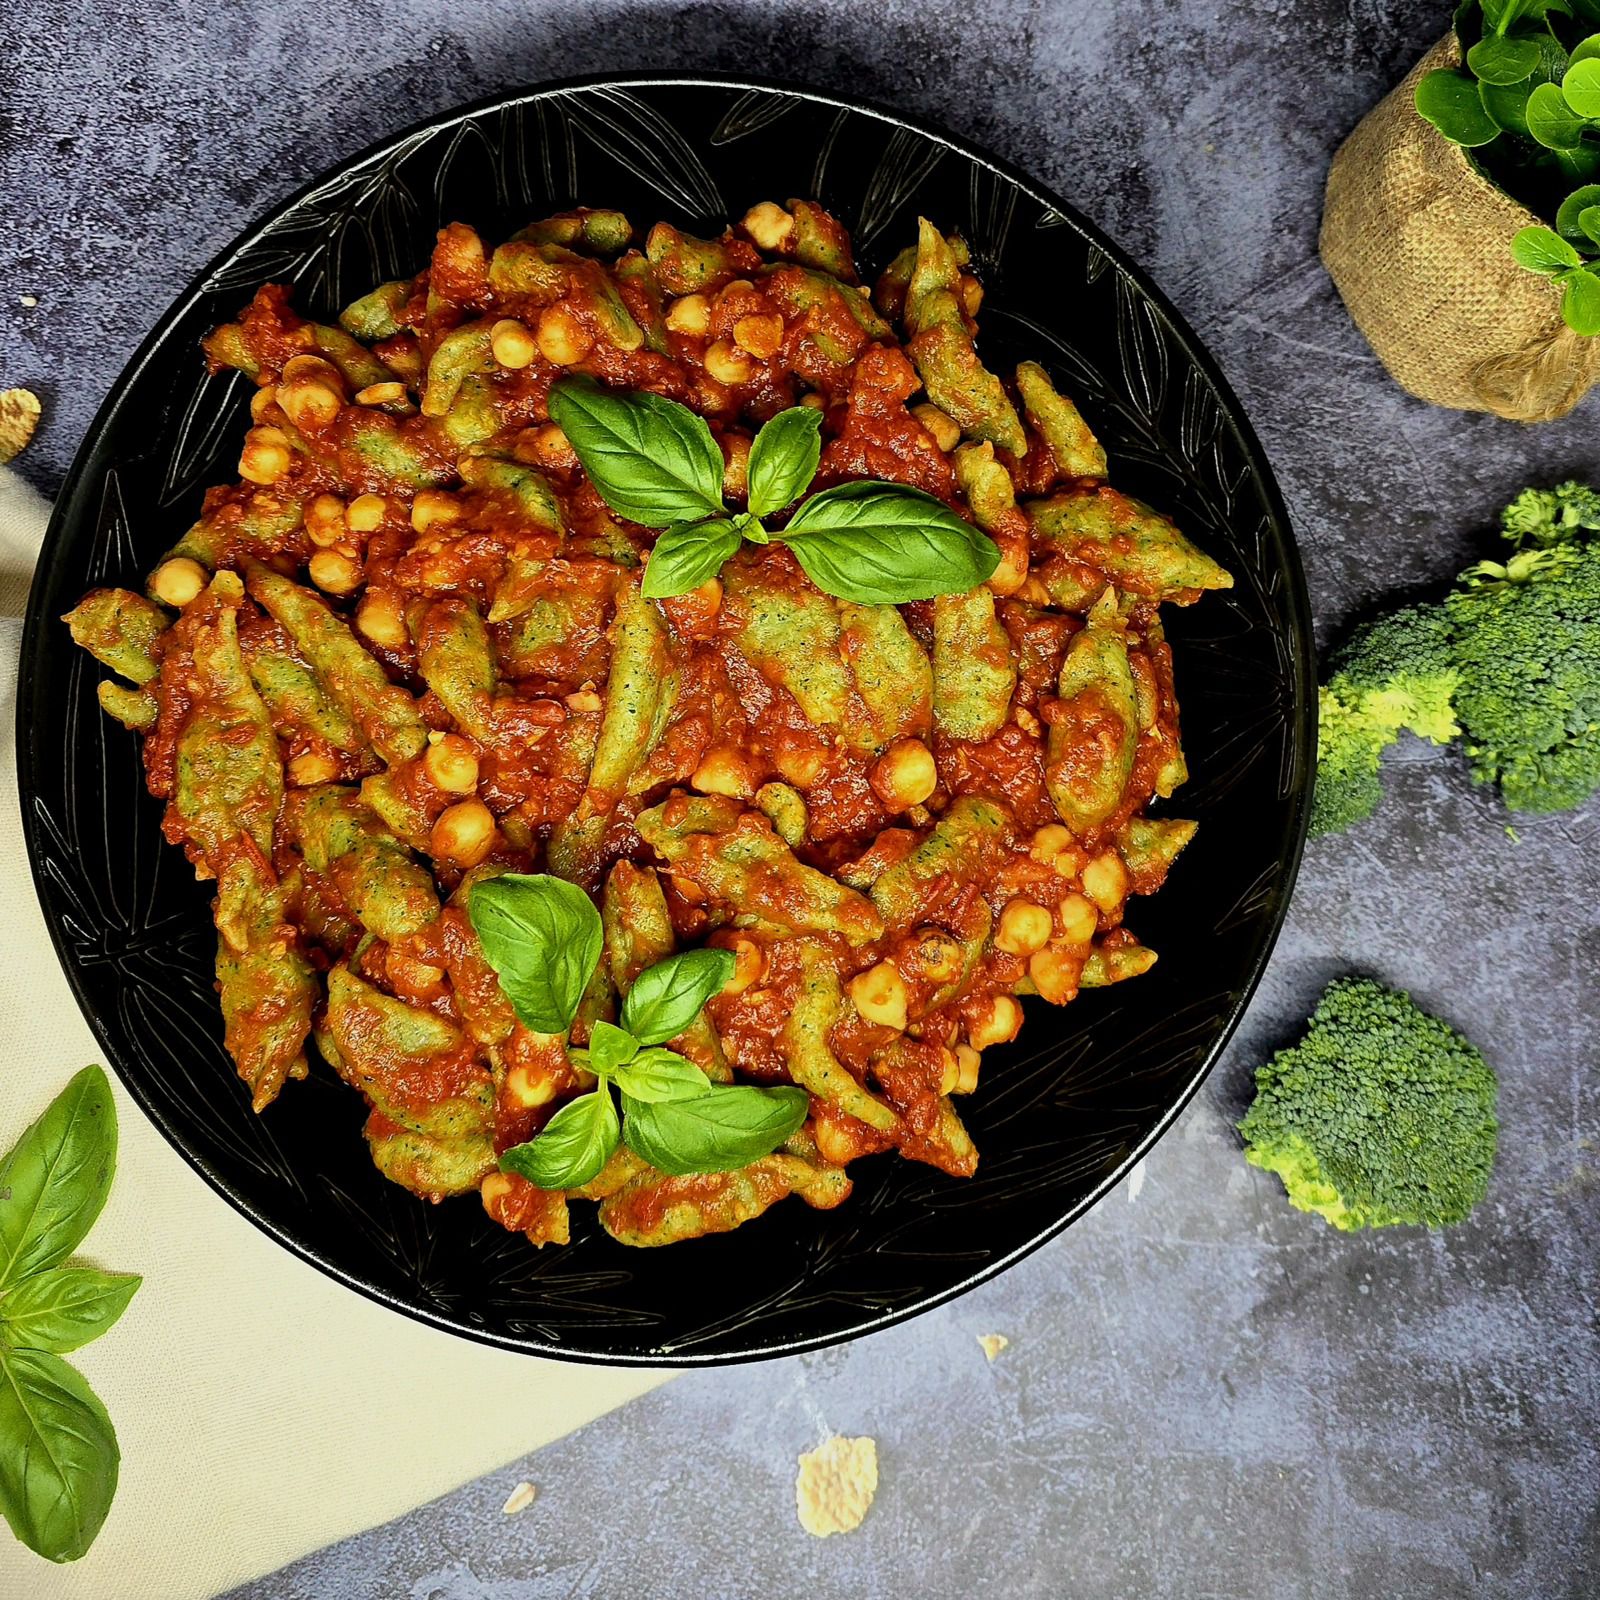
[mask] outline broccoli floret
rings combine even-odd
[[[1600,786],[1600,541],[1582,539],[1575,529],[1567,529],[1566,542],[1519,550],[1505,564],[1484,563],[1463,575],[1462,586],[1446,600],[1459,676],[1454,705],[1464,730],[1464,747],[1476,781],[1498,784],[1511,811],[1554,812],[1579,805]]]
[[[1600,492],[1570,480],[1551,490],[1524,489],[1502,512],[1502,527],[1505,535],[1520,547],[1527,543],[1541,545],[1567,541],[1575,529],[1600,529]]]
[[[1505,535],[1515,548],[1504,562],[1485,561],[1467,570],[1441,605],[1406,607],[1355,633],[1322,692],[1317,784],[1311,824],[1313,834],[1339,830],[1371,814],[1381,796],[1378,772],[1380,754],[1405,727],[1439,744],[1461,735],[1475,781],[1498,784],[1513,811],[1549,812],[1577,806],[1600,787],[1600,540],[1589,536],[1600,524],[1600,493],[1573,482],[1550,490],[1526,490],[1502,513]]]
[[[1318,767],[1311,822],[1314,835],[1340,830],[1372,814],[1381,798],[1380,755],[1406,728],[1439,744],[1460,733],[1450,709],[1457,678],[1450,647],[1450,625],[1441,607],[1403,608],[1359,630],[1336,659],[1334,672],[1319,694]]]
[[[1341,1231],[1406,1223],[1440,1226],[1460,1220],[1484,1197],[1496,1150],[1495,1075],[1477,1049],[1444,1022],[1425,1013],[1403,992],[1392,991],[1369,979],[1346,977],[1329,983],[1299,1044],[1280,1051],[1256,1073],[1256,1098],[1241,1125],[1248,1162],[1282,1177],[1292,1206],[1317,1213]]]

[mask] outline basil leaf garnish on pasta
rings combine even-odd
[[[468,894],[468,913],[484,952],[519,1020],[533,1032],[562,1033],[572,1024],[586,986],[600,956],[603,939],[601,917],[586,893],[580,887],[552,875],[506,874],[475,884]]]
[[[641,591],[646,598],[661,599],[688,593],[714,577],[743,541],[787,543],[811,582],[828,594],[862,604],[897,604],[971,590],[989,579],[1000,561],[995,543],[940,500],[913,488],[869,479],[841,484],[804,499],[785,528],[769,530],[760,519],[778,514],[802,496],[815,477],[821,454],[821,411],[805,406],[783,410],[762,426],[751,445],[747,471],[748,510],[736,514],[722,500],[722,454],[704,419],[682,405],[651,393],[607,391],[587,380],[567,378],[551,388],[550,410],[601,496],[614,511],[642,525],[663,529],[648,559]]]

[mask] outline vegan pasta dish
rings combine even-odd
[[[1188,605],[1233,579],[1159,512],[1110,486],[1105,450],[1041,364],[989,371],[975,344],[982,292],[964,243],[928,221],[870,287],[859,279],[846,230],[815,203],[759,204],[715,240],[657,222],[641,240],[618,211],[580,209],[530,224],[498,247],[453,222],[417,278],[382,284],[326,324],[304,319],[271,284],[204,342],[213,369],[237,368],[256,386],[238,468],[137,590],[97,588],[66,617],[74,639],[113,672],[98,687],[105,712],[138,733],[167,837],[215,887],[216,973],[227,1050],[262,1113],[321,1057],[369,1106],[364,1136],[383,1175],[430,1201],[475,1192],[493,1220],[539,1244],[567,1242],[572,1204],[597,1201],[600,1226],[624,1245],[654,1246],[732,1229],[791,1194],[820,1209],[848,1199],[851,1162],[883,1151],[969,1177],[979,1160],[956,1106],[978,1089],[985,1053],[1017,1036],[1027,996],[1052,1005],[1144,973],[1157,958],[1123,923],[1129,897],[1156,891],[1197,825],[1152,811],[1186,779],[1163,604]]]

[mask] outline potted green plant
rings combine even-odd
[[[1336,155],[1329,177],[1321,240],[1322,256],[1354,319],[1395,378],[1412,393],[1438,404],[1535,422],[1568,412],[1600,375],[1600,57],[1600,0],[1462,0],[1451,30],[1357,128]]]

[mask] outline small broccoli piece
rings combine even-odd
[[[1525,489],[1504,511],[1501,522],[1514,551],[1503,561],[1482,561],[1461,574],[1456,587],[1439,605],[1404,608],[1358,631],[1338,658],[1321,696],[1317,784],[1310,823],[1313,834],[1337,831],[1369,816],[1381,798],[1380,754],[1405,727],[1439,744],[1460,735],[1476,782],[1497,784],[1512,811],[1551,812],[1578,806],[1600,787],[1600,537],[1600,492],[1570,481],[1550,490]]]
[[[1392,991],[1369,979],[1346,977],[1329,983],[1299,1044],[1280,1051],[1256,1073],[1257,1096],[1240,1126],[1249,1163],[1281,1176],[1293,1207],[1317,1213],[1339,1230],[1406,1224],[1442,1225],[1462,1220],[1484,1196],[1496,1149],[1495,1075],[1478,1050],[1447,1024],[1419,1009],[1406,993]]]
[[[1551,812],[1578,806],[1600,787],[1600,540],[1582,539],[1576,523],[1551,537],[1561,540],[1518,550],[1504,563],[1485,562],[1463,574],[1461,585],[1446,601],[1459,673],[1455,704],[1465,734],[1464,745],[1476,781],[1497,784],[1512,811]]]
[[[1315,835],[1340,830],[1371,815],[1381,798],[1380,755],[1406,729],[1437,743],[1446,743],[1459,733],[1451,708],[1456,682],[1448,619],[1440,607],[1421,606],[1401,609],[1359,630],[1335,659],[1335,671],[1320,692],[1318,767],[1310,829]]]
[[[1574,529],[1600,530],[1600,493],[1575,481],[1568,481],[1551,490],[1524,489],[1502,512],[1502,526],[1505,535],[1520,547],[1526,543],[1541,545],[1568,541]]]

